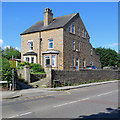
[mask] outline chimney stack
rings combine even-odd
[[[51,9],[47,8],[45,8],[44,17],[44,26],[46,26],[50,24],[52,22],[53,18],[53,14]]]

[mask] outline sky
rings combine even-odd
[[[31,26],[40,20],[43,20],[43,11],[44,13],[46,7],[48,7],[53,10],[52,11],[53,13],[53,17],[63,16],[66,15],[79,12],[81,18],[90,36],[90,41],[92,45],[94,48],[101,47],[110,48],[117,51],[118,53],[118,3],[116,2],[3,2],[2,5],[2,37],[0,40],[0,46],[2,43],[2,48],[4,48],[7,46],[12,46],[21,51],[21,39],[20,34],[30,27]]]

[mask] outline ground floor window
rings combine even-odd
[[[34,63],[34,57],[31,57],[31,63]]]
[[[56,67],[57,65],[57,55],[45,55],[44,58],[44,64],[45,68],[47,65],[51,65],[52,67]]]
[[[85,67],[85,58],[83,58],[83,67]]]
[[[29,57],[26,57],[26,62],[29,62]]]
[[[80,69],[79,68],[79,59],[77,57],[76,62],[76,70]]]
[[[32,63],[36,63],[36,56],[24,56],[24,61],[27,62]]]
[[[50,56],[45,56],[45,66],[50,65]]]
[[[55,55],[52,55],[52,67],[55,67]]]

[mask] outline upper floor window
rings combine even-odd
[[[48,48],[51,49],[53,48],[53,39],[49,39],[48,42],[49,42],[48,45],[49,43]]]
[[[75,59],[73,55],[73,68],[75,65]]]
[[[75,27],[76,26],[72,25],[72,33],[75,34]]]
[[[92,47],[90,50],[90,54],[92,55]]]
[[[69,24],[69,32],[71,32],[71,24]]]
[[[86,36],[86,32],[84,28],[84,39]]]
[[[80,28],[78,26],[78,36],[80,36]]]
[[[73,38],[73,50],[75,50],[75,42]]]
[[[33,50],[33,41],[28,41],[29,49],[29,50]]]
[[[78,41],[78,52],[79,50],[79,39]]]
[[[84,37],[84,29],[82,29],[82,37]]]

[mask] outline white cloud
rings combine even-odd
[[[3,47],[5,48],[3,49],[10,48],[10,45],[8,45]],[[12,47],[14,48],[19,51],[21,50],[17,47]]]
[[[118,43],[114,43],[107,45],[110,47],[114,47],[118,46]]]
[[[3,49],[10,48],[10,46],[8,45],[3,47],[5,48]]]
[[[4,40],[0,39],[0,47],[2,47],[3,41]]]
[[[19,51],[19,48],[17,47],[14,48]]]

